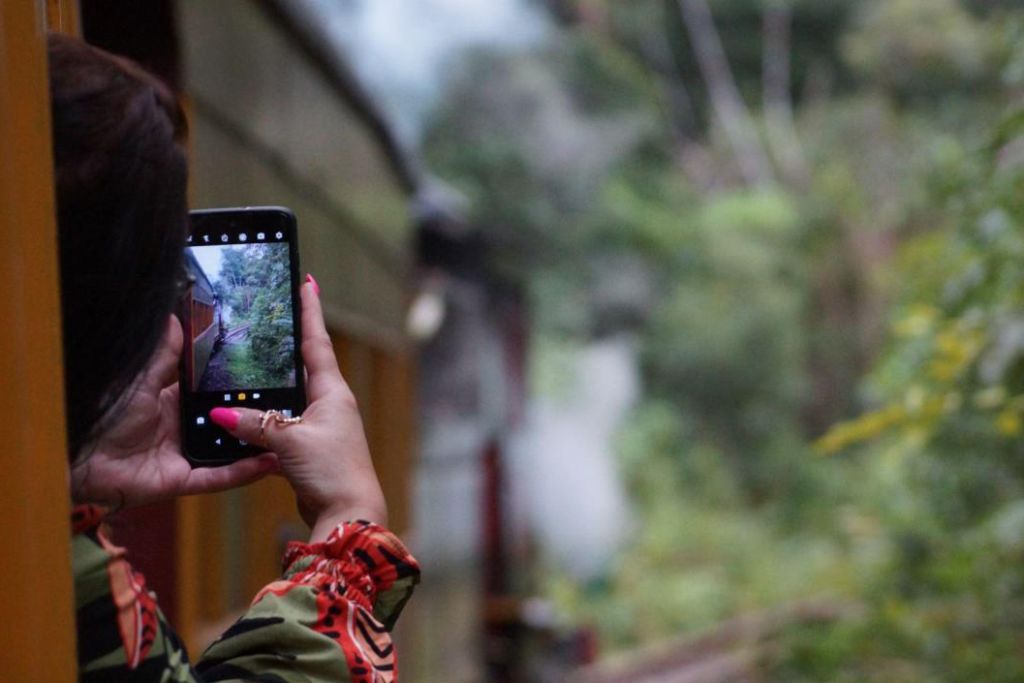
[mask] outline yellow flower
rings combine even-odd
[[[1009,437],[1014,437],[1019,435],[1024,427],[1020,415],[1017,411],[1011,409],[1007,409],[1000,412],[996,417],[995,424],[997,431],[1004,436]]]
[[[935,356],[929,366],[930,375],[935,379],[943,382],[953,380],[963,373],[975,359],[984,346],[984,335],[977,330],[966,329],[962,325],[942,331],[935,339]]]
[[[921,336],[930,332],[940,312],[935,307],[924,305],[916,305],[909,310],[907,314],[894,324],[893,329],[898,336],[905,337]]]
[[[831,428],[828,432],[815,442],[814,446],[815,450],[822,454],[833,454],[849,446],[867,441],[878,436],[905,421],[907,417],[907,412],[906,408],[896,405],[865,414],[856,419],[840,423]]]

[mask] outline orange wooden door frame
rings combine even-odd
[[[0,316],[3,332],[0,336],[0,466],[6,490],[0,499],[0,547],[6,548],[0,595],[0,669],[3,680],[69,682],[76,679],[74,618],[69,543],[69,510],[58,282],[57,243],[54,205],[50,112],[46,65],[46,6],[42,1],[0,1],[0,156],[0,262]],[[75,3],[62,2],[66,9]]]

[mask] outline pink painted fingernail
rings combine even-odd
[[[235,410],[221,407],[218,407],[211,410],[209,414],[211,421],[220,426],[230,431],[235,430],[238,426],[241,417],[241,413]]]
[[[320,288],[315,278],[311,274],[307,273],[306,279],[307,283],[311,284],[314,292],[318,297],[320,293]]]

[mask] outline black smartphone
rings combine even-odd
[[[301,359],[301,311],[296,218],[290,210],[278,206],[192,210],[184,258],[183,291],[179,312],[185,338],[180,369],[180,385],[183,451],[193,466],[219,466],[266,450],[235,438],[209,420],[210,409],[220,406],[278,410],[286,416],[299,415],[305,407],[304,370]]]

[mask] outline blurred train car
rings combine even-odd
[[[191,252],[186,252],[184,268],[186,280],[185,289],[180,307],[180,316],[184,334],[183,356],[184,360],[184,373],[189,378],[191,387],[198,387],[220,334],[220,326],[217,311],[217,301],[214,289],[206,273]]]
[[[195,207],[286,205],[299,219],[300,263],[318,278],[325,315],[342,369],[359,401],[375,461],[389,505],[391,527],[400,533],[409,528],[409,479],[415,435],[414,354],[403,329],[413,280],[413,230],[408,203],[415,186],[407,161],[370,102],[347,71],[344,59],[303,11],[303,2],[260,0],[152,0],[128,3],[112,0],[53,0],[49,7],[50,27],[77,34],[96,46],[134,59],[167,82],[184,102],[190,125],[190,204]],[[247,607],[253,593],[278,575],[283,545],[305,534],[288,485],[276,476],[239,491],[190,498],[122,513],[111,523],[116,540],[127,547],[184,639],[194,648],[201,648]],[[198,275],[191,286],[195,350],[190,370],[196,382],[209,355],[210,334],[217,335],[209,280]]]

